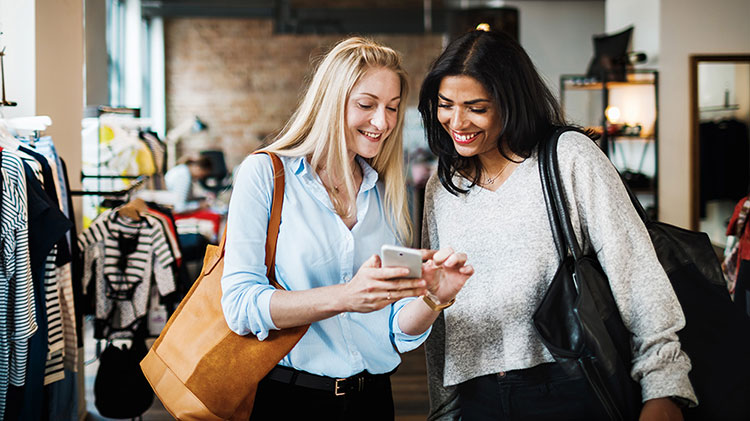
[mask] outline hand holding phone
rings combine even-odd
[[[381,248],[381,254],[382,266],[387,267],[405,267],[409,269],[409,272],[406,278],[421,278],[422,274],[422,254],[420,250],[392,245],[383,245]]]

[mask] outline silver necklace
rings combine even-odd
[[[511,160],[507,160],[505,164],[495,176],[487,178],[483,183],[485,185],[493,184],[496,179],[503,173],[508,166]]]

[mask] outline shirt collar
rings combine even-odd
[[[292,168],[295,175],[305,175],[308,171],[308,164],[306,160],[303,156],[298,156],[290,158],[290,168]]]
[[[357,156],[356,159],[360,165],[363,171],[363,179],[361,189],[361,191],[365,191],[369,190],[374,187],[377,182],[379,178],[379,174],[371,167],[367,161],[359,156]]]
[[[379,177],[378,173],[369,165],[367,161],[359,156],[355,158],[360,165],[363,171],[363,178],[360,190],[362,192],[368,191],[376,185]],[[306,176],[308,173],[310,178],[317,180],[317,176],[312,169],[309,162],[302,156],[301,156],[291,158],[290,166],[293,170],[295,175],[302,176]]]

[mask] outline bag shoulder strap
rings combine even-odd
[[[571,253],[575,259],[583,256],[574,232],[567,206],[565,195],[560,177],[557,156],[557,146],[559,138],[565,131],[578,130],[567,125],[556,129],[547,141],[540,144],[538,158],[543,191],[553,234],[561,259]]]
[[[266,154],[271,158],[273,169],[273,190],[272,201],[266,239],[265,254],[265,263],[267,270],[266,275],[272,285],[279,289],[284,289],[278,283],[275,277],[275,257],[282,211],[285,182],[284,166],[280,159],[276,154],[266,151],[259,151],[255,154]],[[226,245],[226,232],[227,228],[225,225],[225,230],[220,245],[219,254],[223,257]]]
[[[562,260],[568,255],[568,250],[560,228],[561,225],[557,211],[555,202],[552,197],[552,189],[549,178],[550,176],[547,150],[548,150],[550,141],[545,141],[539,143],[537,156],[541,185],[553,238],[560,260]],[[556,139],[562,132],[559,128],[549,139]]]
[[[542,187],[555,242],[559,253],[562,258],[571,252],[575,259],[582,257],[582,251],[575,236],[568,209],[564,190],[560,178],[557,154],[557,147],[560,136],[567,131],[575,131],[582,132],[578,128],[570,126],[557,127],[547,142],[540,143],[538,160]],[[626,182],[622,180],[626,190],[636,211],[644,222],[648,222],[649,218],[639,201]]]
[[[271,158],[273,167],[274,181],[273,193],[270,217],[267,230],[265,263],[267,268],[267,277],[272,285],[279,289],[283,289],[278,283],[275,276],[275,264],[276,250],[280,225],[285,183],[285,177],[283,164],[280,159],[276,154],[265,151],[259,152],[266,154]]]

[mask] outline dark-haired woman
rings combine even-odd
[[[438,172],[427,183],[422,247],[436,249],[447,244],[472,256],[475,273],[458,295],[456,304],[441,314],[427,343],[431,406],[430,419],[494,420],[592,420],[608,418],[584,378],[571,378],[562,371],[535,333],[531,319],[559,264],[541,188],[536,149],[558,126],[564,125],[559,106],[535,69],[528,55],[516,41],[503,33],[473,31],[453,41],[432,66],[422,85],[419,106],[431,149],[439,157]],[[697,401],[688,378],[691,362],[681,349],[676,332],[684,326],[684,317],[671,285],[658,261],[645,228],[632,206],[619,178],[609,160],[587,136],[567,131],[559,140],[558,151],[561,176],[577,237],[587,250],[595,250],[608,277],[625,324],[633,334],[632,377],[641,384],[643,407],[640,419],[682,419],[678,404],[693,404]]]

